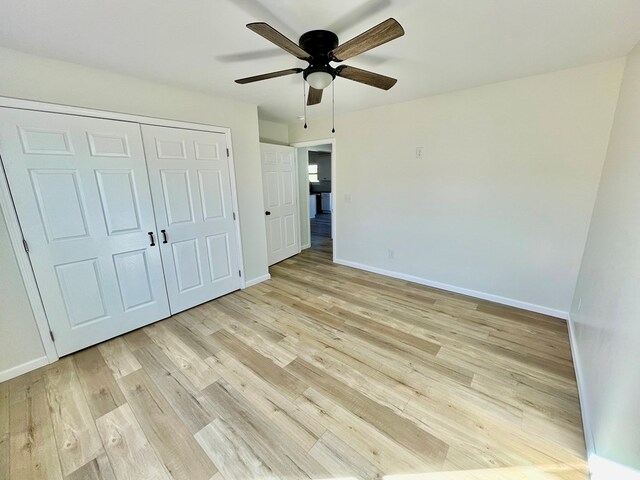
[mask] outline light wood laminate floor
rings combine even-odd
[[[332,264],[330,239],[314,238],[314,248],[271,268],[273,279],[62,359],[56,363],[0,385],[0,479],[253,479],[520,480],[586,480],[580,413],[566,327],[562,321]]]

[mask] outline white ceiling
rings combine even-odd
[[[336,112],[351,111],[600,61],[627,54],[640,39],[640,0],[239,0],[0,0],[0,45],[30,53],[91,66],[257,104],[262,118],[290,122],[302,113],[302,75],[280,78],[243,86],[235,84],[233,79],[288,68],[307,65],[245,28],[246,22],[265,21],[297,42],[299,35],[311,29],[332,29],[343,42],[392,15],[403,25],[407,35],[344,63],[395,77],[399,83],[387,92],[339,78],[336,84]],[[309,117],[330,113],[330,92],[326,92],[322,105],[309,108]]]

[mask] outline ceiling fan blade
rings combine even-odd
[[[321,102],[323,91],[322,89],[316,89],[310,86],[309,89],[307,100],[307,105],[309,106],[318,104]]]
[[[311,56],[295,43],[266,23],[262,22],[257,22],[253,23],[247,24],[247,28],[255,32],[284,50],[300,59],[305,60],[309,59]]]
[[[336,70],[336,75],[354,81],[362,83],[385,90],[388,90],[396,84],[397,80],[396,79],[357,68],[344,65],[345,66],[339,66]]]
[[[404,35],[404,29],[394,18],[390,18],[337,47],[328,54],[333,61],[342,61],[365,52],[374,48]]]
[[[300,68],[294,68],[253,76],[235,80],[236,83],[241,84],[245,84],[278,77],[294,74],[300,73],[304,70]]]

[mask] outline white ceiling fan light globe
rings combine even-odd
[[[333,77],[330,73],[322,71],[317,71],[308,74],[306,78],[307,83],[314,89],[321,90],[325,88],[330,85],[333,80]]]

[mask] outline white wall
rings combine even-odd
[[[457,290],[561,316],[569,310],[606,150],[625,60],[616,60],[422,99],[415,101],[338,115],[336,123],[336,201],[337,235],[335,246],[338,259],[423,280]],[[297,142],[326,138],[331,130],[330,119],[315,119],[306,131],[298,124],[290,124],[289,141]],[[415,158],[415,147],[424,146],[425,156],[421,161]],[[389,259],[388,250],[394,250],[395,259]],[[401,79],[395,88],[403,88]]]
[[[571,321],[574,338],[575,361],[580,375],[584,422],[591,434],[596,453],[601,456],[640,470],[640,319],[640,44],[628,58],[610,142],[571,312]]]
[[[289,145],[288,134],[288,125],[281,123],[259,119],[259,136],[260,142],[284,145]]]
[[[154,83],[97,69],[35,56],[0,48],[0,95],[19,98],[120,112],[228,127],[232,129],[232,134],[245,268],[244,274],[248,281],[268,274],[267,263],[266,238],[264,222],[257,110],[256,106]],[[3,270],[2,275],[7,285],[13,285],[13,294],[20,295],[24,292],[20,278]],[[8,317],[5,296],[0,304],[0,331],[4,332],[7,327],[4,321],[19,321]],[[0,232],[5,233],[4,225],[0,225]],[[25,339],[25,344],[32,343],[32,339]]]
[[[6,379],[14,373],[18,374],[24,372],[11,370],[32,362],[46,362],[45,353],[19,270],[8,233],[3,212],[0,211],[0,371],[0,382]]]

